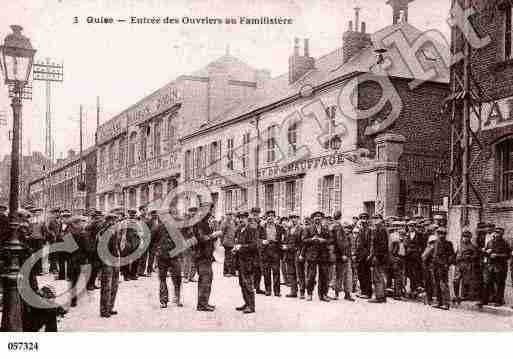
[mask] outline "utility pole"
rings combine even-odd
[[[50,58],[46,58],[44,62],[35,62],[33,66],[33,77],[34,81],[45,81],[46,87],[45,91],[46,99],[45,135],[45,155],[53,161],[54,157],[53,144],[51,115],[52,111],[51,104],[51,82],[63,82],[63,65],[51,62]]]

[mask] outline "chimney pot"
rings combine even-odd
[[[299,56],[299,38],[295,38],[294,43],[294,54],[295,56]]]
[[[366,32],[366,22],[362,22],[361,27],[361,32],[365,34]]]
[[[353,20],[349,21],[348,26],[348,31],[353,31],[353,21],[351,21]]]

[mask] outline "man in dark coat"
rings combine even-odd
[[[67,234],[63,237],[63,241],[74,240],[79,247],[71,253],[69,260],[70,265],[69,268],[72,292],[71,293],[72,298],[71,301],[71,307],[76,307],[78,294],[76,288],[81,271],[81,266],[87,264],[88,253],[87,249],[89,240],[88,235],[84,228],[87,219],[82,216],[75,216],[70,218],[67,224]]]
[[[369,216],[366,212],[359,215],[359,221],[360,225],[359,230],[356,236],[355,253],[355,258],[356,266],[361,293],[358,295],[360,298],[369,299],[372,297],[371,270],[371,264],[369,260],[371,240],[371,232],[368,223]]]
[[[439,227],[436,231],[438,238],[435,243],[433,250],[432,261],[434,272],[435,289],[438,302],[434,307],[445,310],[449,310],[450,294],[448,280],[450,266],[455,263],[455,254],[453,244],[446,239],[447,235],[447,229],[444,227]]]
[[[256,228],[257,238],[256,237],[257,245],[257,254],[254,258],[254,278],[253,283],[255,287],[256,294],[265,294],[266,292],[261,289],[261,279],[263,274],[262,263],[262,243],[265,238],[265,230],[261,223],[260,214],[262,209],[255,207],[251,209],[249,216],[255,220],[251,220],[250,226]]]
[[[318,296],[321,301],[329,302],[328,293],[328,276],[329,256],[328,245],[330,241],[329,229],[321,223],[324,216],[322,212],[319,211],[312,214],[313,223],[305,229],[302,236],[305,249],[305,259],[307,263],[307,300],[312,301],[313,291],[316,283],[317,269],[319,273],[318,288]]]
[[[254,270],[255,257],[258,255],[257,248],[257,243],[258,229],[249,222],[256,224],[256,219],[253,217],[248,219],[248,212],[242,212],[239,217],[242,225],[237,229],[235,237],[236,238],[235,243],[234,250],[238,273],[239,273],[239,284],[241,288],[242,296],[245,304],[235,309],[241,311],[245,314],[254,313],[255,311],[255,294],[253,281],[254,277],[253,269]]]
[[[119,267],[120,247],[120,243],[123,230],[116,222],[118,218],[116,214],[110,213],[105,216],[105,222],[99,224],[97,236],[99,248],[108,249],[107,259],[103,258],[101,262],[101,274],[100,281],[101,285],[100,296],[100,317],[107,318],[118,313],[114,309],[119,283],[119,275],[120,271]]]
[[[213,277],[212,264],[214,260],[213,254],[214,248],[214,242],[213,231],[209,223],[212,214],[211,212],[213,207],[209,203],[208,205],[201,207],[199,215],[202,217],[198,223],[194,226],[193,231],[198,244],[195,245],[194,256],[194,261],[198,274],[198,294],[197,311],[215,311],[215,306],[209,304]],[[193,218],[198,210],[197,208],[191,208],[190,211]]]
[[[423,286],[422,279],[422,263],[421,256],[426,246],[425,240],[425,236],[417,231],[415,221],[412,220],[407,223],[408,227],[408,232],[404,242],[406,251],[405,262],[405,268],[406,276],[409,280],[410,286],[410,298],[416,298],[420,286]]]
[[[352,286],[351,248],[352,228],[350,223],[340,224],[341,216],[341,211],[336,211],[333,217],[336,224],[331,227],[331,235],[335,242],[335,254],[336,258],[335,277],[335,299],[338,299],[340,292],[344,292],[344,300],[351,301],[355,301],[351,296]]]
[[[388,265],[389,255],[388,233],[384,225],[382,215],[377,214],[373,216],[373,227],[371,231],[371,245],[369,258],[372,268],[372,274],[375,294],[375,298],[368,301],[371,303],[386,303],[385,288],[385,272]]]
[[[179,307],[183,307],[181,299],[181,278],[182,274],[181,259],[181,248],[192,246],[192,242],[185,235],[186,229],[179,230],[163,220],[159,225],[156,238],[157,254],[157,260],[159,275],[159,298],[161,308],[167,308],[169,297],[167,283],[167,277],[169,272],[174,288],[174,298],[173,302]],[[171,207],[169,212],[171,216],[176,216],[176,208]]]
[[[123,223],[124,227],[122,234],[121,243],[122,241],[121,250],[121,257],[126,257],[134,253],[139,246],[141,240],[137,231],[137,222],[138,220],[136,216],[137,212],[133,209],[129,209],[128,212],[129,218]],[[124,277],[124,281],[134,280],[138,280],[138,270],[139,260],[132,260],[131,262],[121,267],[121,272]]]
[[[476,291],[479,282],[474,281],[475,266],[479,265],[480,257],[480,250],[472,242],[472,233],[468,230],[464,230],[462,233],[462,238],[460,247],[457,251],[456,258],[455,272],[453,281],[454,297],[453,301],[458,303],[464,300],[471,300]]]
[[[221,230],[223,233],[222,240],[222,244],[225,250],[225,258],[223,268],[223,276],[230,277],[235,275],[236,270],[232,251],[235,244],[235,238],[236,226],[235,222],[233,218],[233,214],[228,212],[221,224]]]
[[[58,242],[60,242],[60,239],[62,231],[62,223],[60,217],[60,211],[57,207],[51,210],[52,216],[49,221],[48,226],[48,242],[51,244]],[[50,265],[49,272],[53,274],[57,274],[58,272],[59,253],[55,252],[49,254],[49,259]]]
[[[485,275],[483,295],[480,305],[486,305],[491,300],[495,306],[500,306],[504,305],[504,299],[505,283],[507,275],[507,263],[511,256],[511,248],[504,238],[504,229],[500,227],[496,227],[490,241],[487,242],[484,249],[485,261]]]
[[[283,253],[283,259],[285,262],[285,266],[287,273],[287,281],[290,286],[290,293],[285,296],[287,297],[296,298],[298,294],[298,278],[300,282],[300,290],[301,296],[304,300],[305,290],[305,277],[304,266],[302,273],[298,272],[299,269],[297,263],[298,253],[301,247],[301,237],[302,229],[299,223],[299,217],[296,213],[289,216],[291,224],[286,231],[282,247]]]
[[[101,211],[94,211],[92,214],[92,220],[87,226],[85,230],[88,234],[89,241],[88,250],[88,257],[92,272],[87,284],[87,290],[91,291],[92,290],[101,289],[96,284],[96,280],[98,276],[99,272],[101,268],[101,262],[98,253],[98,233],[102,225],[103,220]]]
[[[280,270],[281,248],[281,244],[283,241],[284,231],[282,226],[276,223],[275,211],[266,211],[266,220],[264,226],[265,234],[265,238],[262,242],[261,247],[261,259],[265,288],[266,296],[271,296],[271,282],[272,284],[272,290],[275,296],[281,296],[280,289]]]

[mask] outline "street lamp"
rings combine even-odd
[[[18,184],[19,180],[20,124],[23,90],[28,81],[31,71],[35,50],[33,49],[29,39],[21,34],[22,27],[17,25],[11,25],[13,33],[6,36],[4,43],[0,48],[2,70],[6,85],[13,86],[13,93],[11,106],[13,111],[13,132],[11,158],[11,172],[9,206],[9,217],[10,235],[4,246],[3,251],[7,261],[3,281],[3,309],[1,327],[3,331],[22,331],[21,300],[17,286],[20,267],[20,256],[24,248],[19,239],[17,218],[19,190]]]

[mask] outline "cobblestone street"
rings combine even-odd
[[[314,297],[314,302],[307,302],[282,296],[281,298],[256,295],[257,314],[244,315],[234,310],[242,301],[237,278],[224,278],[221,273],[221,265],[214,264],[214,280],[211,303],[216,305],[216,311],[211,313],[199,312],[195,310],[197,288],[195,283],[184,283],[183,309],[171,305],[166,309],[159,308],[158,293],[158,280],[156,275],[150,278],[141,278],[137,281],[121,282],[118,294],[116,309],[120,314],[108,319],[99,318],[99,291],[87,292],[79,300],[78,307],[72,309],[59,324],[60,331],[192,331],[199,330],[220,331],[259,331],[266,330],[285,331],[348,330],[379,331],[438,331],[443,330],[472,331],[500,331],[513,329],[513,317],[454,308],[447,312],[431,308],[418,303],[389,300],[387,304],[370,304],[360,299],[353,303],[338,301],[327,303],[321,303]],[[58,291],[63,292],[67,282],[59,281],[54,283]],[[282,295],[287,294],[287,288],[282,286]],[[50,277],[45,277],[42,281],[48,281]]]

